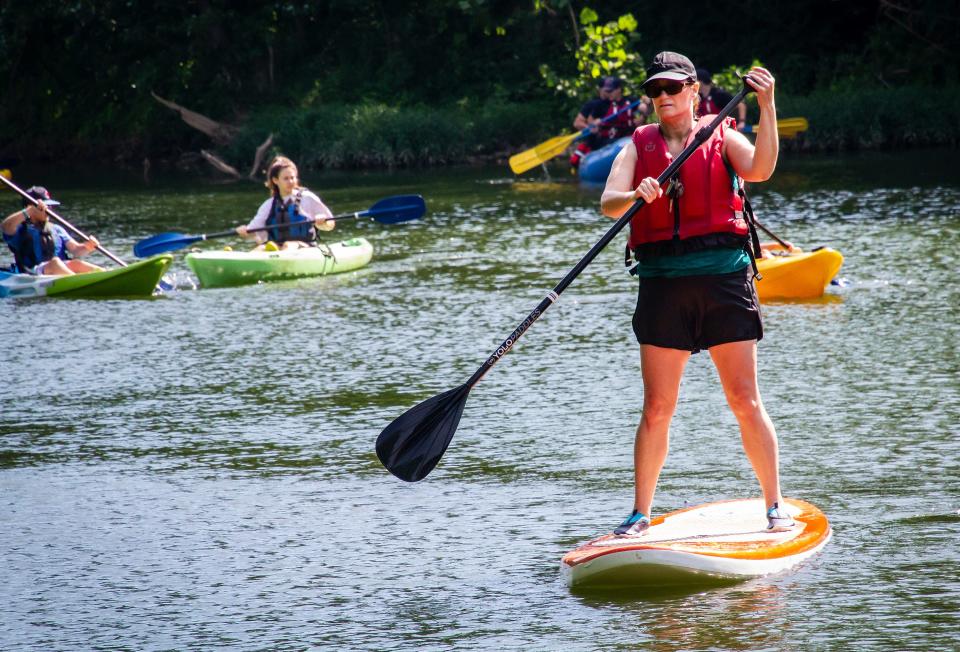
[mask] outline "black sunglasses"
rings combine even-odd
[[[689,85],[689,82],[675,81],[665,81],[661,82],[654,82],[645,87],[644,91],[649,98],[653,99],[657,97],[664,91],[671,96],[679,94],[685,86]]]

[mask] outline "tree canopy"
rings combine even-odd
[[[0,3],[0,79],[4,80],[0,133],[0,153],[11,147],[47,143],[135,142],[148,148],[192,138],[168,111],[152,99],[150,91],[219,120],[238,123],[262,106],[308,107],[361,104],[453,106],[491,97],[518,103],[556,99],[558,91],[540,73],[545,65],[557,76],[572,78],[591,72],[579,70],[577,53],[590,28],[580,20],[585,9],[594,12],[597,26],[630,14],[636,22],[629,54],[639,66],[663,48],[682,52],[712,71],[758,58],[775,72],[781,89],[800,95],[823,89],[958,83],[958,50],[953,46],[960,14],[960,0],[868,0],[856,3],[836,0],[742,0],[735,9],[702,0],[659,5],[618,0],[588,4],[562,0],[330,0],[315,2],[264,2],[248,0],[186,0],[174,4],[139,0],[36,0]]]

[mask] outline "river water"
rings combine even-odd
[[[706,591],[643,594],[575,594],[560,581],[558,561],[566,551],[621,522],[632,503],[632,440],[641,405],[638,349],[630,327],[636,284],[622,269],[622,236],[595,260],[502,361],[472,391],[457,433],[439,467],[423,483],[405,484],[383,470],[372,447],[380,430],[411,405],[464,382],[612,223],[598,214],[599,192],[564,179],[513,181],[504,168],[305,176],[337,213],[361,209],[387,194],[422,192],[430,210],[420,221],[391,226],[341,221],[335,233],[371,239],[376,255],[370,267],[348,275],[232,289],[195,291],[181,255],[173,267],[181,288],[159,299],[133,301],[5,300],[0,307],[7,345],[0,354],[5,392],[0,437],[0,649],[360,649],[955,650],[960,632],[960,382],[958,284],[960,176],[950,151],[813,157],[784,157],[773,181],[753,187],[757,215],[775,232],[801,246],[831,245],[846,256],[838,284],[820,301],[766,304],[759,373],[765,402],[780,434],[784,493],[819,505],[831,520],[835,537],[822,553],[791,572]],[[265,195],[262,187],[166,181],[147,186],[92,174],[82,183],[44,181],[63,202],[61,213],[126,258],[137,240],[160,231],[215,232],[246,220]],[[699,353],[688,366],[654,510],[662,512],[708,501],[759,495],[709,357]]]

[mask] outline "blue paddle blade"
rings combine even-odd
[[[190,244],[204,239],[204,236],[186,236],[180,233],[169,232],[156,235],[142,240],[136,243],[133,250],[136,257],[141,258],[146,258],[157,254],[176,250],[184,247]]]
[[[401,195],[386,198],[377,202],[368,210],[360,213],[360,215],[368,215],[374,218],[377,222],[385,224],[393,224],[420,218],[426,211],[425,199],[420,195]]]

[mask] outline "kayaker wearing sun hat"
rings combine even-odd
[[[316,194],[300,185],[296,165],[288,157],[276,156],[268,167],[266,185],[272,196],[262,204],[249,224],[237,228],[237,233],[244,238],[255,238],[261,245],[254,250],[290,249],[309,246],[315,241],[316,229],[329,232],[335,228],[335,221],[324,219],[332,217],[332,213]],[[266,226],[275,226],[264,232],[250,233],[246,231]]]
[[[14,255],[16,271],[27,274],[62,275],[99,271],[103,268],[86,262],[70,258],[70,256],[82,257],[88,254],[100,245],[94,236],[82,243],[77,242],[61,227],[49,221],[46,207],[60,205],[43,186],[33,186],[26,191],[27,195],[36,200],[36,204],[25,198],[23,209],[5,218],[0,226],[4,240]]]
[[[629,245],[638,261],[639,293],[632,326],[640,344],[644,402],[634,447],[635,493],[633,513],[614,531],[621,536],[643,534],[648,527],[656,485],[667,455],[670,423],[675,410],[683,371],[692,353],[706,348],[716,366],[724,393],[739,425],[744,448],[758,478],[766,504],[769,529],[791,528],[793,520],[779,508],[783,503],[779,481],[778,442],[774,427],[762,404],[757,380],[757,342],[762,336],[761,313],[753,284],[747,226],[731,172],[742,180],[757,182],[770,178],[777,164],[778,146],[773,76],[763,67],[754,67],[747,75],[747,83],[755,89],[761,114],[756,146],[735,130],[734,120],[727,118],[685,163],[664,192],[656,178],[714,116],[696,119],[699,86],[695,66],[685,55],[661,51],[646,70],[645,90],[661,122],[637,128],[632,142],[617,155],[601,199],[603,213],[619,219],[637,200],[647,202],[631,220]]]

